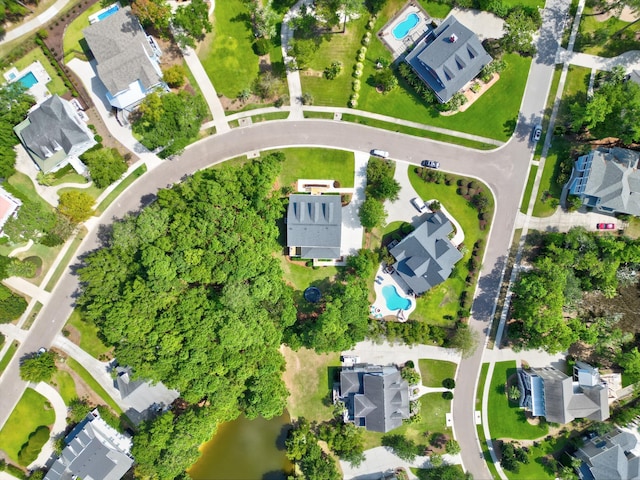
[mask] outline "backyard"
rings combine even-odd
[[[51,94],[56,95],[62,95],[67,92],[67,89],[62,78],[58,76],[56,69],[51,65],[49,60],[45,55],[40,47],[36,47],[14,62],[13,66],[19,70],[19,71],[25,68],[35,61],[39,61],[42,65],[51,79],[46,85]]]
[[[543,437],[548,433],[548,425],[541,420],[539,426],[529,423],[524,410],[519,407],[517,401],[508,400],[505,388],[506,382],[514,379],[516,371],[516,361],[496,362],[490,384],[488,403],[488,419],[492,439],[510,439],[533,440]]]
[[[468,262],[471,256],[474,243],[478,240],[485,240],[489,230],[488,224],[484,230],[480,230],[477,210],[462,196],[457,194],[457,180],[463,178],[451,174],[450,186],[443,182],[439,184],[427,182],[420,178],[416,172],[416,167],[408,167],[411,184],[421,198],[426,200],[437,199],[459,223],[464,232],[464,244],[468,251],[456,265],[450,277],[443,283],[435,287],[418,299],[416,309],[411,315],[413,319],[425,321],[430,324],[449,326],[457,315],[460,308],[460,298],[463,291],[468,288],[472,291],[474,287],[466,285],[466,279],[469,272]],[[482,189],[489,198],[489,213],[486,218],[492,218],[494,201],[489,189],[483,185]]]
[[[332,149],[310,148],[288,148],[283,150],[286,157],[285,162],[282,166],[278,182],[279,186],[294,186],[298,179],[330,179],[337,180],[342,188],[354,187],[354,156],[353,152]]]
[[[27,443],[30,435],[40,426],[51,426],[55,420],[55,414],[53,408],[47,400],[41,395],[31,388],[27,388],[2,429],[0,432],[0,450],[3,450],[13,462],[18,463],[18,455],[23,445]]]
[[[606,57],[613,57],[630,50],[640,50],[640,42],[637,37],[640,30],[640,23],[631,24],[631,22],[621,20],[616,14],[605,20],[603,16],[596,15],[601,7],[594,7],[586,5],[584,9],[575,46],[575,51]],[[630,26],[623,31],[623,27]]]
[[[452,362],[442,360],[420,359],[419,362],[419,368],[423,385],[427,387],[442,387],[443,380],[450,378],[454,378],[457,370],[457,365]]]
[[[67,63],[76,56],[82,60],[86,60],[86,53],[87,47],[83,31],[85,28],[89,27],[89,16],[97,12],[103,8],[102,2],[98,2],[91,6],[68,25],[65,31],[63,42],[63,48],[64,62]]]

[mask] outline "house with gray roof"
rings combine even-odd
[[[85,480],[120,480],[135,462],[130,454],[132,441],[129,436],[121,434],[107,424],[100,416],[98,410],[92,410],[85,419],[73,429],[65,439],[65,447],[59,457],[55,461],[43,479],[48,480],[70,480],[78,478]]]
[[[518,383],[521,391],[520,406],[530,411],[533,416],[543,416],[549,422],[563,424],[568,423],[577,418],[586,418],[597,421],[603,421],[609,418],[608,390],[606,383],[601,380],[597,369],[583,362],[577,362],[572,377],[553,367],[533,368],[526,370],[518,369]]]
[[[368,364],[357,364],[351,367],[343,367],[340,376],[340,399],[344,402],[348,412],[349,421],[360,427],[364,427],[368,430],[385,433],[402,425],[402,420],[410,417],[409,396],[409,386],[395,366],[379,366]]]
[[[639,166],[640,152],[621,148],[615,147],[613,148],[599,148],[579,157],[575,162],[568,185],[569,193],[580,197],[584,205],[609,213],[619,213],[640,216],[640,175]]]
[[[14,131],[30,156],[40,170],[46,173],[55,171],[70,163],[78,170],[85,170],[78,157],[96,144],[94,136],[71,103],[54,94],[29,113],[24,121],[14,127]]]
[[[319,195],[291,194],[289,198],[289,202],[286,220],[287,244],[290,256],[308,259],[341,259],[342,208],[340,195]]]
[[[163,79],[159,63],[161,52],[153,37],[147,35],[128,5],[104,19],[91,25],[83,31],[87,43],[95,59],[95,65],[98,76],[107,89],[107,98],[110,104],[117,109],[131,111],[152,91],[158,88],[169,90]]]
[[[638,439],[632,433],[616,428],[614,430],[604,435],[589,439],[575,452],[574,456],[583,462],[577,470],[578,475],[581,480],[640,480],[640,459],[635,453]]]
[[[449,16],[434,30],[428,33],[413,49],[404,59],[428,87],[433,91],[440,102],[445,103],[481,72],[482,68],[492,61],[491,56],[486,52],[477,36],[453,16]]]
[[[420,295],[446,280],[450,275],[454,266],[463,256],[449,239],[449,235],[453,230],[452,224],[443,212],[439,211],[425,216],[426,220],[411,233],[388,251],[395,258],[396,262],[393,266],[398,275],[415,295]]]

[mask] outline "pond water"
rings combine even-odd
[[[225,423],[219,426],[216,435],[201,447],[202,457],[187,471],[193,480],[282,480],[286,479],[286,474],[292,472],[292,465],[286,457],[284,447],[286,436],[290,426],[290,418],[286,412],[282,416],[267,420],[260,417],[254,420],[248,420],[244,415],[233,421]]]

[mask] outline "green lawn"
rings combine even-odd
[[[88,17],[103,8],[101,2],[98,2],[90,7],[80,15],[70,24],[66,28],[63,40],[64,63],[68,63],[73,58],[77,56],[81,59],[85,60],[85,49],[82,44],[85,44],[83,30],[89,26],[89,22]]]
[[[532,164],[529,174],[523,198],[521,203],[520,210],[522,213],[526,214],[528,208],[533,187],[536,175],[538,170],[538,166]]]
[[[144,174],[147,170],[147,166],[143,164],[132,172],[119,183],[102,201],[96,208],[96,214],[100,215],[122,192],[138,178]]]
[[[19,343],[18,341],[13,341],[2,358],[0,360],[0,376],[11,360],[17,350]]]
[[[53,94],[62,95],[67,92],[67,89],[62,78],[58,76],[56,69],[52,65],[41,49],[38,47],[27,53],[13,64],[19,71],[25,68],[35,61],[39,61],[42,65],[51,79],[46,85],[49,91]]]
[[[640,238],[640,218],[636,217],[632,217],[630,221],[629,220],[629,225],[625,231],[625,235],[635,239]]]
[[[45,287],[45,291],[51,292],[67,267],[68,269],[68,264],[87,233],[86,227],[82,226],[71,243],[64,256],[57,266],[49,281]]]
[[[101,195],[104,190],[99,188],[93,184],[86,188],[65,187],[58,190],[58,194],[59,196],[66,192],[76,191],[79,192],[83,192],[91,196],[95,200]],[[95,209],[95,203],[94,206]]]
[[[229,98],[236,98],[243,89],[250,88],[259,71],[259,59],[252,50],[253,36],[248,23],[249,11],[242,0],[226,0],[217,3],[212,21],[213,25],[213,31],[199,47],[198,55],[217,92]]]
[[[286,156],[278,181],[280,186],[294,185],[298,179],[330,179],[337,180],[342,188],[354,187],[354,172],[355,166],[353,153],[341,150],[314,148],[288,148],[283,150]]]
[[[553,140],[546,159],[533,212],[535,217],[546,217],[552,215],[556,209],[552,204],[551,198],[560,199],[562,186],[556,182],[560,169],[560,162],[573,162],[569,155],[571,145],[564,136],[554,136]],[[557,125],[566,125],[569,120],[569,105],[575,102],[585,102],[589,79],[591,70],[583,67],[570,66],[568,71],[556,122]]]
[[[599,21],[596,17],[591,15],[594,11],[594,7],[586,6],[583,13],[575,46],[575,51],[606,57],[613,57],[630,50],[640,50],[640,42],[637,38],[637,35],[640,30],[640,22],[626,29],[621,35],[614,35],[630,23],[621,20],[615,15],[603,22]]]
[[[477,210],[473,207],[461,196],[456,193],[456,182],[460,177],[451,175],[454,180],[451,185],[428,183],[421,179],[415,172],[415,167],[411,166],[409,170],[409,178],[413,187],[421,198],[427,200],[436,198],[459,223],[465,234],[464,244],[468,250],[465,256],[457,263],[453,274],[443,283],[437,286],[418,299],[416,309],[411,315],[412,319],[422,320],[432,324],[446,326],[451,325],[451,318],[456,318],[459,307],[459,301],[461,293],[466,287],[465,280],[468,274],[468,261],[471,256],[473,245],[477,240],[486,238],[489,226],[484,230],[480,230]],[[493,198],[488,188],[483,185],[483,190],[490,198],[490,207],[493,212]]]
[[[489,452],[484,433],[483,424],[476,425],[476,430],[486,464],[494,480],[500,478]],[[481,410],[484,387],[488,371],[489,363],[483,363],[478,380],[477,389],[475,400],[475,410]]]
[[[556,477],[555,472],[544,466],[543,458],[553,454],[558,459],[558,453],[564,450],[569,443],[568,434],[563,435],[547,441],[542,441],[536,446],[530,446],[528,456],[529,460],[529,464],[519,464],[520,468],[518,474],[504,470],[510,480],[552,480]]]
[[[517,402],[513,402],[507,399],[504,389],[506,382],[511,376],[516,374],[516,362],[512,361],[496,362],[490,384],[488,404],[488,420],[491,434],[493,439],[507,438],[512,439],[536,439],[545,436],[549,430],[545,422],[540,425],[532,425],[527,422],[524,411],[518,407]]]
[[[60,169],[53,174],[55,179],[52,184],[54,186],[60,185],[66,183],[73,183],[84,184],[88,183],[87,178],[77,173],[70,164]]]
[[[33,256],[39,256],[42,260],[42,266],[39,274],[32,278],[26,278],[26,280],[35,285],[39,286],[42,282],[48,271],[60,252],[62,245],[60,245],[53,247],[48,247],[38,243],[34,243],[30,249],[19,254],[18,258],[23,259]]]
[[[427,387],[442,387],[443,380],[449,378],[454,378],[456,372],[457,364],[448,361],[427,359],[419,359],[419,367],[423,385]]]
[[[446,3],[433,2],[426,0],[419,0],[419,2],[431,17],[436,18],[444,19],[448,14],[451,10],[451,6]],[[401,6],[405,2],[399,2]]]
[[[33,432],[40,426],[49,426],[53,424],[55,420],[55,414],[53,409],[45,397],[41,395],[31,388],[27,388],[25,392],[11,414],[0,433],[0,449],[7,453],[9,457],[13,462],[18,463],[18,454],[22,446],[28,441],[29,435]]]
[[[41,204],[44,207],[50,210],[54,208],[38,195],[31,179],[26,175],[20,172],[16,172],[7,181],[11,188],[17,192],[19,196],[26,198],[30,201]]]
[[[308,420],[320,422],[330,420],[333,414],[333,407],[328,401],[334,381],[333,374],[339,370],[340,364],[340,353],[318,354],[313,350],[304,348],[294,351],[287,347],[283,347],[282,352],[287,363],[286,371],[284,375],[290,394],[287,400],[287,408],[292,418],[304,417]]]
[[[561,75],[564,66],[560,64],[556,65],[552,79],[552,81],[547,99],[542,122],[542,131],[544,136],[546,137],[546,131],[547,131],[557,92]],[[539,160],[544,144],[544,138],[536,144],[534,159]],[[558,120],[555,121],[559,123]]]
[[[85,368],[72,358],[68,357],[66,360],[67,365],[78,374],[87,385],[108,405],[119,415],[123,414],[122,410],[118,405],[100,385]]]
[[[95,358],[99,359],[111,351],[111,347],[106,346],[98,336],[98,328],[94,325],[82,319],[79,310],[75,308],[67,322],[68,325],[76,329],[80,334],[80,340],[79,344],[81,348]]]
[[[395,435],[403,435],[417,443],[425,445],[428,443],[428,439],[424,436],[424,432],[437,433],[435,432],[450,434],[450,429],[446,427],[445,414],[451,412],[451,401],[443,399],[441,393],[430,393],[420,397],[421,409],[421,421],[411,424],[404,424],[400,427],[388,433]],[[380,445],[382,437],[386,434],[374,432],[364,431],[365,449],[369,449]]]
[[[57,370],[52,379],[51,383],[56,389],[60,394],[64,401],[66,405],[69,405],[70,401],[78,396],[77,391],[76,393],[75,383],[71,375],[67,372],[63,370]]]

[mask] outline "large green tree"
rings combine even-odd
[[[14,167],[16,156],[14,148],[19,142],[17,137],[13,132],[13,127],[17,124],[23,121],[28,111],[35,102],[32,96],[26,94],[24,86],[19,82],[15,82],[10,84],[0,86],[0,179],[8,179],[15,171]]]
[[[20,366],[20,375],[23,380],[37,383],[42,381],[46,382],[51,379],[56,370],[55,361],[55,354],[51,351],[38,354],[24,360]]]
[[[124,159],[120,154],[116,148],[99,148],[84,153],[81,157],[82,161],[86,164],[89,169],[90,175],[95,185],[99,188],[105,188],[120,178],[127,171],[127,165]]]
[[[212,31],[212,25],[209,19],[208,4],[201,0],[192,0],[189,4],[178,6],[173,19],[173,23],[179,33],[177,37],[178,42],[183,46],[188,45],[195,48],[196,42],[203,40],[206,34]]]

